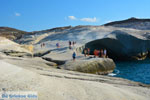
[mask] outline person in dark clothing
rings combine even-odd
[[[72,55],[73,61],[75,61],[76,57],[76,53],[74,51]]]
[[[70,46],[72,44],[70,40],[69,43]]]
[[[45,43],[43,43],[43,47],[45,47]]]
[[[58,42],[57,44],[56,42],[56,47],[59,48],[60,47]]]
[[[69,42],[69,49],[71,49],[71,44],[72,44],[70,40]]]
[[[43,46],[43,44],[41,44],[41,49]]]

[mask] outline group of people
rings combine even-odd
[[[84,55],[85,57],[90,55],[90,48],[85,48],[84,51]]]
[[[105,49],[99,49],[101,50],[95,49],[92,54],[94,54],[94,57],[100,57],[107,58],[108,57],[107,52],[107,50]],[[83,51],[85,57],[90,55],[90,52],[91,54],[90,48],[85,48]],[[75,41],[71,42],[70,40],[69,43],[69,49],[72,49],[72,45],[73,46],[77,43]],[[73,52],[72,56],[73,60],[74,62],[76,58],[76,52]],[[41,48],[44,47],[45,47],[45,43],[41,43]],[[56,47],[59,48],[60,48],[60,44],[58,43],[56,43]]]
[[[94,56],[94,59],[96,57],[100,57],[107,58],[108,57],[107,52],[107,50],[106,49],[102,49],[98,50],[96,48],[93,52]],[[85,57],[90,55],[90,48],[85,48],[83,52],[84,52],[84,55]],[[74,51],[72,55],[73,61],[75,61],[76,57],[76,53]]]
[[[69,49],[72,49],[72,45],[73,46],[77,43],[75,41],[71,42],[70,40],[69,43]]]
[[[94,57],[100,57],[107,58],[108,57],[107,54],[107,50],[105,48],[104,50],[102,49],[99,50],[95,49],[94,52]]]
[[[69,49],[72,49],[72,46],[73,48],[76,43],[75,41],[71,41],[73,42],[69,41]],[[60,48],[60,44],[58,43],[56,43],[56,47],[59,48]]]
[[[45,47],[45,43],[41,43],[41,48]]]
[[[98,50],[96,49],[93,51],[94,57],[102,57],[107,58],[108,57],[107,54],[107,50],[105,48],[104,50],[102,49]],[[83,52],[84,52],[84,55],[85,57],[90,55],[90,48],[85,48]]]

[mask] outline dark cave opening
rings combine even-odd
[[[107,51],[107,56],[112,59],[114,60],[118,60],[116,61],[120,60],[124,60],[128,59],[129,60],[128,58],[130,57],[120,54],[123,52],[122,47],[123,49],[123,45],[114,39],[106,38],[102,39],[96,40],[90,42],[85,45],[85,49],[89,48],[90,50],[90,55],[94,55],[94,50],[99,50],[104,49],[102,50],[106,49]],[[84,49],[83,52],[84,54]],[[114,45],[115,44],[117,45]],[[118,51],[120,52],[117,52]]]

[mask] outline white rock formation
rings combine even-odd
[[[62,70],[44,67],[37,66],[36,59],[32,58],[32,62],[29,62],[24,59],[28,59],[26,58],[21,58],[22,60],[18,60],[3,58],[3,60],[0,60],[0,89],[5,88],[6,90],[17,91],[37,91],[38,93],[39,100],[149,100],[150,96],[150,89],[148,88],[139,86],[138,84],[133,82],[117,78],[88,74],[83,74],[81,73]],[[23,64],[27,62],[31,64]],[[15,65],[10,64],[10,63],[14,63]],[[16,58],[16,59],[20,59],[20,58]]]
[[[6,53],[10,55],[14,55],[13,54],[17,56],[17,55],[21,55],[30,54],[32,53],[28,50],[22,47],[20,47],[22,46],[10,40],[3,37],[0,37],[0,52],[2,52]]]
[[[112,59],[106,58],[94,58],[90,59],[80,60],[72,61],[68,61],[63,65],[60,67],[67,70],[82,72],[86,73],[101,74],[107,74],[113,72],[113,71],[115,68],[116,67],[115,64]]]

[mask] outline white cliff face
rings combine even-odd
[[[10,40],[3,37],[0,37],[0,53],[2,51],[6,52],[4,51],[12,51],[21,52],[32,53],[26,49],[23,48],[18,44]]]
[[[137,34],[135,35],[132,34],[132,35],[123,31],[117,30],[112,32],[110,33],[112,34],[107,35],[105,38],[96,40],[90,42],[85,45],[86,48],[90,48],[91,49],[91,53],[96,49],[98,50],[106,48],[108,51],[108,56],[114,59],[122,60],[124,59],[128,60],[133,58],[134,59],[145,59],[148,53],[150,48],[149,47],[150,41],[143,37],[139,35],[139,37]]]
[[[55,41],[55,40],[62,41],[66,41],[70,40],[75,41],[88,42],[92,40],[104,38],[105,36],[109,34],[113,31],[118,30],[123,31],[132,35],[138,36],[142,38],[144,38],[144,36],[143,35],[149,32],[150,32],[150,31],[145,31],[133,29],[119,28],[113,27],[97,26],[86,26],[82,27],[73,27],[69,29],[64,30],[56,32],[48,32],[40,34],[40,33],[31,34],[31,35],[28,34],[24,36],[24,37],[19,40],[22,42],[29,42],[28,39],[30,39],[36,41],[35,44],[42,43],[40,42]],[[39,41],[37,41],[38,39]],[[31,42],[33,42],[32,40]]]
[[[40,32],[29,35],[28,34],[26,35],[22,38],[19,41],[26,44],[33,44],[34,46],[34,51],[37,52],[52,50],[51,54],[55,53],[53,54],[57,55],[62,54],[62,50],[63,52],[63,54],[67,55],[68,53],[71,55],[70,51],[69,53],[68,50],[68,45],[69,47],[68,41],[76,41],[77,44],[75,46],[76,50],[82,52],[85,45],[90,42],[103,39],[104,41],[101,43],[92,43],[92,47],[91,45],[89,46],[92,53],[94,49],[101,49],[101,47],[108,49],[111,53],[112,56],[117,56],[115,57],[121,56],[121,58],[127,57],[127,59],[132,57],[138,59],[145,59],[150,49],[150,30],[140,30],[125,28],[120,28],[108,26],[78,26],[74,27],[70,27],[70,28],[59,31],[58,31]],[[60,50],[56,50],[56,43],[59,43],[61,48]],[[106,41],[105,38],[112,39],[116,40],[114,41]],[[45,43],[45,47],[43,48],[41,48],[41,44],[44,43]],[[68,58],[67,56],[64,58]],[[139,56],[138,58],[136,57]]]
[[[37,91],[39,95],[39,100],[51,100],[49,99],[58,100],[112,100],[110,99],[117,100],[149,100],[150,96],[150,89],[142,86],[146,86],[140,83],[133,82],[119,78],[110,77],[98,75],[88,74],[69,71],[54,68],[57,67],[55,63],[48,62],[40,58],[30,58],[12,57],[4,56],[0,54],[0,68],[1,66],[0,75],[0,88],[6,88],[6,90],[23,91]],[[143,41],[147,41],[149,36],[148,33],[150,31],[143,31],[132,29],[116,28],[112,27],[96,26],[86,26],[82,27],[72,27],[58,31],[60,30],[55,31],[55,30],[47,32],[47,31],[43,32],[39,32],[32,34],[28,34],[22,37],[18,42],[25,44],[34,44],[35,52],[40,51],[49,50],[53,50],[48,54],[43,57],[49,57],[55,60],[68,60],[72,59],[72,54],[73,50],[68,50],[68,42],[69,40],[78,42],[76,43],[75,48],[82,46],[91,41],[105,39],[105,38],[118,39],[116,31],[120,30],[119,34],[126,33],[125,37],[126,36],[130,36],[128,38],[129,40],[131,36],[135,38]],[[91,71],[91,64],[93,64],[93,60],[90,62],[88,62],[89,57],[85,62],[85,57],[80,53],[76,60],[77,61],[76,65],[74,62],[69,61],[64,65],[64,69],[70,66],[73,68],[71,69],[82,67],[85,71],[88,64]],[[5,44],[9,46],[6,47],[11,49],[10,50],[18,48],[19,44],[12,42],[8,40],[3,40],[5,41],[0,41],[0,49],[4,48]],[[108,63],[105,59],[101,58],[101,64],[106,64],[107,66],[101,66],[105,69],[109,69],[109,66],[114,64],[112,60]],[[56,48],[56,43],[60,43],[60,48]],[[45,43],[45,46],[41,48],[41,43]],[[119,42],[124,43],[128,41],[124,41],[119,40]],[[95,63],[98,68],[99,62]],[[121,40],[126,38],[122,37]],[[112,49],[114,46],[112,43]],[[113,66],[112,70],[115,68]]]
[[[79,47],[86,44],[87,43],[91,41],[104,38],[110,36],[112,36],[108,34],[113,34],[111,33],[117,30],[121,31],[140,39],[145,40],[149,39],[149,35],[150,31],[149,30],[145,31],[133,29],[121,28],[112,27],[98,26],[84,26],[80,27],[76,26],[78,27],[70,27],[70,28],[59,31],[40,32],[35,33],[30,35],[28,34],[24,36],[19,40],[18,41],[19,43],[28,44],[34,44],[35,48],[35,50],[39,50],[40,49],[40,45],[41,43],[45,43],[46,44],[45,49],[55,49],[56,47],[56,43],[59,43],[62,48],[68,47],[68,41],[75,41],[77,42],[76,46]],[[116,37],[112,37],[110,38],[114,38]]]

